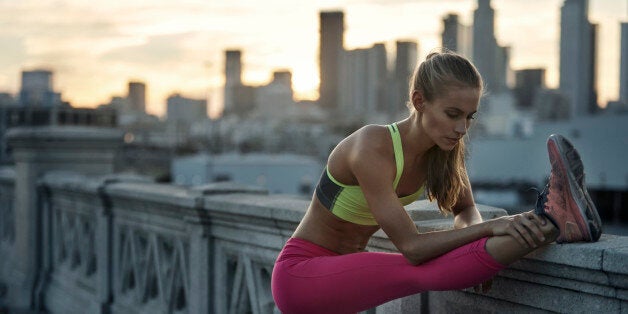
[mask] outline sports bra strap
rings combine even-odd
[[[392,186],[396,189],[401,177],[403,171],[404,165],[404,161],[403,150],[402,146],[401,137],[396,123],[388,125],[389,130],[391,134],[392,139],[396,165],[396,175]]]

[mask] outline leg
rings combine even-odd
[[[495,261],[485,250],[485,238],[461,247],[423,264],[416,266],[409,264],[401,254],[381,253],[369,252],[340,255],[312,256],[313,248],[304,248],[298,257],[297,251],[282,252],[273,271],[272,287],[274,300],[283,313],[353,313],[365,310],[394,299],[430,290],[451,290],[471,287],[491,278],[504,267]]]
[[[510,235],[491,237],[486,243],[486,251],[497,261],[502,264],[507,265],[521,258],[540,247],[555,241],[559,234],[559,230],[554,225],[548,221],[545,225],[540,228],[546,239],[536,247],[524,247]]]

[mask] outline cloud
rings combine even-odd
[[[25,47],[23,38],[15,36],[0,36],[0,50],[2,53],[2,58],[0,58],[0,68],[4,68],[12,66],[19,64],[24,60],[25,52]]]
[[[145,43],[137,45],[131,45],[118,48],[112,50],[102,56],[101,60],[108,62],[114,61],[148,65],[154,65],[157,63],[180,60],[184,54],[184,50],[181,46],[183,41],[191,34],[185,34],[163,35],[153,36],[149,37]]]

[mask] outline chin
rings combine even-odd
[[[438,145],[439,148],[444,151],[451,151],[455,148],[457,144],[455,145],[448,144],[444,145]]]

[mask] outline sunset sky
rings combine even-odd
[[[150,0],[0,0],[0,92],[18,93],[20,72],[25,69],[49,69],[54,71],[54,88],[76,107],[92,107],[108,102],[113,95],[125,96],[127,81],[140,80],[147,84],[147,112],[163,116],[167,96],[177,91],[188,97],[202,98],[211,95],[212,105],[218,103],[223,82],[224,49],[243,49],[244,79],[247,84],[264,84],[271,78],[273,69],[288,69],[292,71],[294,88],[299,99],[317,98],[318,76],[318,11],[337,9],[345,11],[345,49],[368,47],[377,42],[385,42],[389,53],[394,53],[395,40],[414,40],[419,42],[421,59],[429,51],[441,45],[442,19],[447,13],[458,13],[466,25],[471,24],[476,0],[344,0],[310,1],[298,0]],[[496,11],[496,34],[499,44],[511,46],[511,68],[516,69],[531,67],[546,67],[549,87],[558,86],[558,67],[560,11],[563,0],[492,0],[492,6]],[[590,0],[589,20],[599,24],[598,45],[598,88],[600,105],[617,98],[619,85],[620,22],[628,21],[628,0]]]

